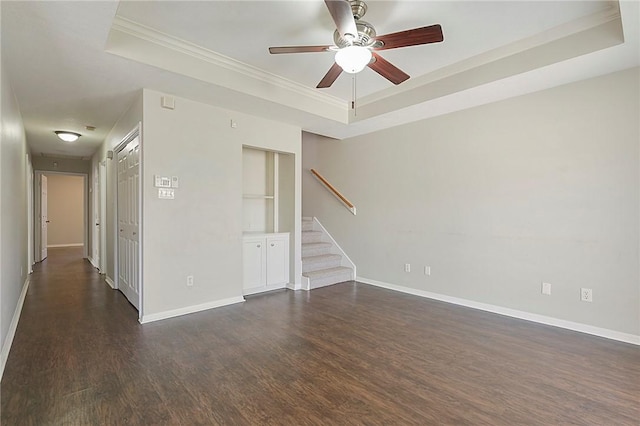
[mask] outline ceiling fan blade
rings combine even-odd
[[[384,43],[383,46],[375,48],[375,50],[383,50],[432,43],[442,42],[444,39],[440,24],[429,26],[388,34],[376,37],[376,41],[380,41]]]
[[[376,53],[372,51],[372,55],[376,60],[368,64],[368,67],[372,69],[396,85],[400,84],[411,77]]]
[[[358,33],[351,5],[347,0],[325,0],[325,3],[336,25],[339,34],[344,38],[351,41],[357,37]]]
[[[269,47],[269,52],[272,54],[282,54],[295,53],[318,52],[322,52],[329,51],[332,46],[328,45],[322,46],[291,46],[273,47]]]
[[[334,63],[327,73],[323,78],[318,84],[315,88],[327,88],[331,86],[342,72],[342,68],[336,63]]]

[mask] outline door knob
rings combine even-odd
[[[95,223],[96,226],[99,226],[99,223]]]

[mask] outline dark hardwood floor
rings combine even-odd
[[[344,425],[459,424],[482,425],[638,425],[640,417],[640,348],[635,346],[398,293],[352,282],[307,292],[281,291],[247,298],[245,303],[144,325],[137,323],[137,313],[119,292],[111,290],[76,249],[51,249],[48,259],[35,269],[1,385],[1,425]]]

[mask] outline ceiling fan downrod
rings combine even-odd
[[[350,3],[354,18],[354,19],[358,20],[362,18],[366,13],[367,11],[367,6],[365,2],[361,0],[350,0]]]

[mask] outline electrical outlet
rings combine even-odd
[[[542,294],[548,295],[551,295],[551,283],[543,282],[542,285],[542,290],[541,288]]]
[[[410,272],[411,268],[411,265],[408,263],[406,263],[404,268],[405,270],[405,272]]]
[[[586,288],[581,288],[581,301],[590,302],[594,301],[593,300],[593,296],[592,289]]]
[[[190,276],[187,276],[187,281],[186,285],[190,287],[194,285],[194,278],[191,274]]]
[[[425,266],[424,269],[424,274],[428,276],[432,275],[431,274],[431,270],[430,266]]]

